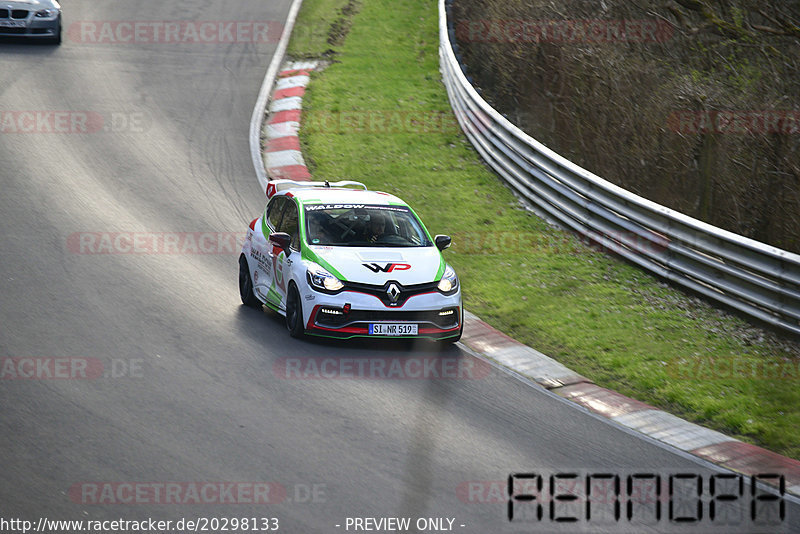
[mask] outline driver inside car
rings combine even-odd
[[[370,218],[366,233],[366,242],[375,243],[385,235],[385,227],[386,223],[384,215],[380,213],[372,213]]]

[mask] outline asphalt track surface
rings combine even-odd
[[[786,499],[784,520],[767,526],[749,520],[750,485],[727,512],[744,514],[734,525],[710,521],[707,499],[700,524],[670,523],[666,496],[660,521],[625,521],[613,522],[597,515],[566,525],[550,519],[546,503],[542,519],[508,522],[506,499],[498,495],[509,474],[532,472],[548,475],[602,473],[627,474],[693,474],[703,479],[705,496],[714,470],[617,428],[476,359],[459,348],[443,349],[427,344],[339,343],[290,339],[279,317],[241,306],[237,286],[237,252],[226,249],[228,232],[239,236],[266,203],[252,170],[247,138],[249,117],[276,42],[164,43],[90,43],[72,35],[60,48],[9,41],[0,42],[0,111],[5,122],[0,139],[0,259],[0,354],[4,368],[0,389],[0,519],[127,520],[267,517],[279,519],[280,531],[294,533],[355,531],[346,518],[450,518],[458,532],[797,532],[800,527],[798,505]],[[65,3],[65,28],[79,21],[284,21],[289,0],[139,2],[71,0]],[[313,364],[326,362],[326,376],[378,368],[376,378],[284,378],[287,365],[315,377]],[[474,373],[456,379],[414,374],[439,358]],[[68,112],[78,127],[66,130],[43,117],[30,133],[27,111]],[[381,362],[414,371],[400,376],[380,374]],[[267,484],[270,502],[252,504],[253,490]],[[65,379],[47,379],[48,373],[60,376],[62,361],[79,368]],[[152,493],[169,482],[179,489],[169,497]],[[243,494],[219,497],[219,488],[235,485]],[[12,378],[40,365],[35,378]],[[200,243],[202,233],[223,234]],[[172,239],[173,248],[164,254],[164,239]],[[140,241],[132,254],[133,232]],[[90,132],[79,128],[86,116]],[[191,488],[208,491],[195,498]]]

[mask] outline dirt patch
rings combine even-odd
[[[344,41],[352,25],[352,18],[359,11],[360,3],[355,0],[351,0],[339,10],[339,15],[330,26],[327,41],[331,46],[340,46]]]

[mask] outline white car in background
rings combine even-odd
[[[12,0],[10,1],[0,1],[0,37],[19,37],[44,39],[59,45],[62,38],[61,7],[56,0]]]
[[[443,235],[431,236],[410,207],[394,195],[369,190],[359,182],[300,182],[277,180],[269,183],[267,188],[268,204],[263,215],[250,223],[240,258],[239,284],[242,303],[258,307],[264,305],[285,316],[288,331],[294,338],[306,334],[342,338],[364,337],[377,338],[427,338],[449,342],[459,341],[463,328],[463,314],[459,279],[444,259],[441,252],[450,245],[451,237]]]

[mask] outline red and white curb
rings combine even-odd
[[[263,152],[266,171],[270,180],[279,179],[289,179],[299,181],[309,181],[311,177],[301,152],[298,134],[302,109],[302,98],[310,78],[310,73],[318,64],[314,61],[288,63],[278,75],[268,110],[268,116],[263,131],[265,141]]]
[[[302,5],[302,0],[291,0],[291,4],[281,37],[266,72],[250,119],[248,139],[254,171],[262,191],[266,190],[268,179],[263,160],[261,137],[263,123],[269,97],[275,83],[275,79],[286,52],[291,35],[300,9]]]
[[[800,497],[800,462],[692,423],[643,403],[597,385],[558,362],[500,332],[465,310],[465,327],[461,342],[471,350],[510,369],[552,392],[620,425],[707,461],[749,476],[772,474],[784,476],[786,492]],[[311,178],[301,153],[298,132],[302,107],[302,97],[309,82],[309,72],[317,67],[315,62],[300,62],[284,65],[274,89],[264,130],[265,143],[263,155],[269,179],[285,178],[303,181]]]
[[[465,327],[462,342],[472,350],[512,370],[560,396],[616,423],[710,462],[749,476],[771,474],[784,475],[786,492],[800,496],[800,462],[689,422],[639,401],[596,385],[558,362],[496,330],[469,312],[465,312]]]

